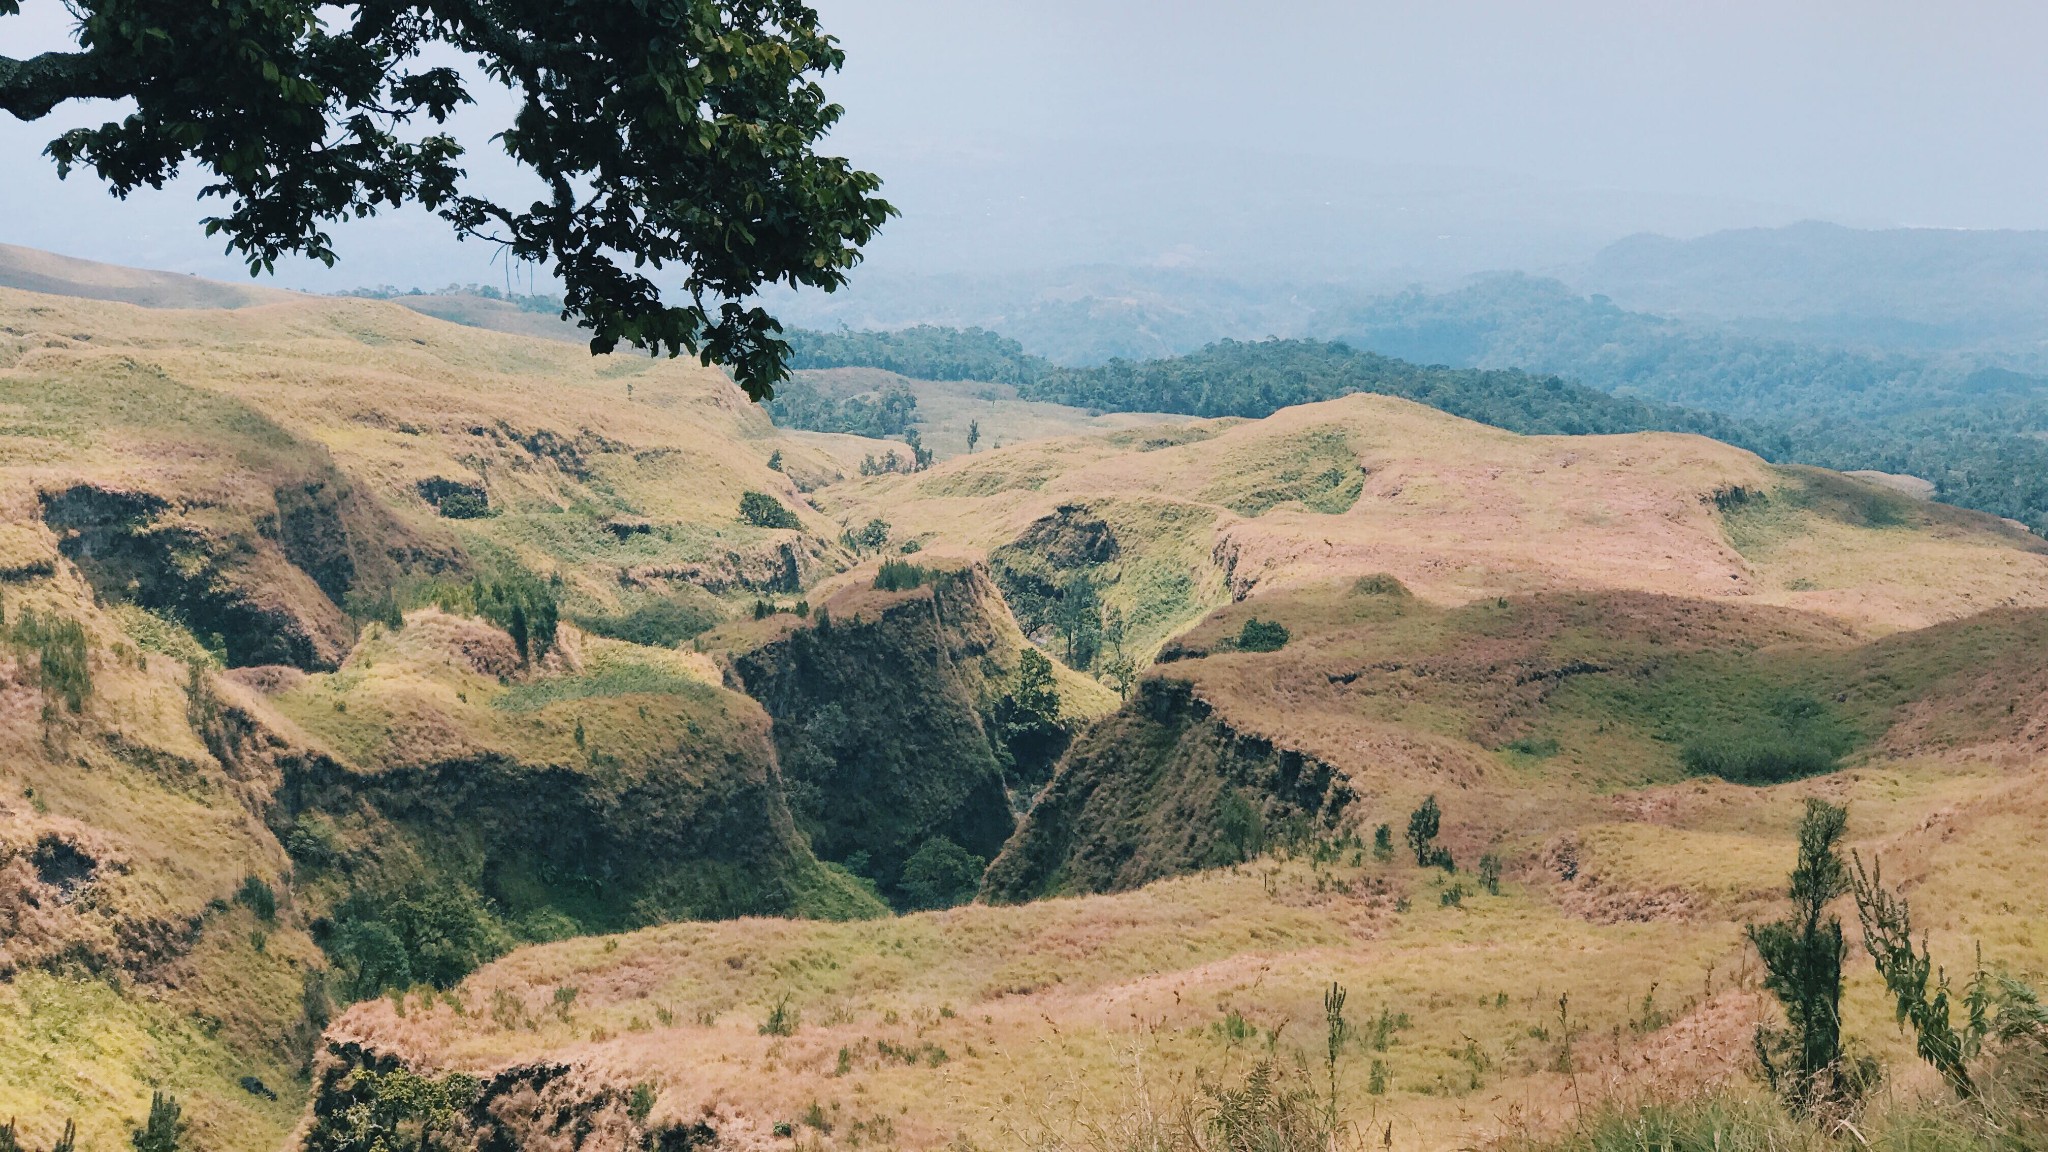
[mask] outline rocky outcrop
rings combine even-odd
[[[333,1042],[319,1061],[310,1119],[302,1146],[305,1152],[344,1152],[357,1148],[361,1116],[378,1116],[390,1135],[416,1136],[420,1146],[455,1152],[515,1152],[519,1150],[683,1152],[716,1144],[718,1134],[706,1122],[652,1123],[633,1109],[629,1091],[597,1081],[571,1063],[545,1062],[517,1065],[483,1076],[423,1076],[390,1054],[376,1052],[354,1042]]]
[[[217,639],[232,666],[283,664],[310,670],[332,670],[347,655],[356,625],[343,606],[387,601],[402,570],[418,567],[430,572],[461,566],[453,552],[426,546],[329,464],[297,462],[276,475],[253,475],[213,498],[171,497],[143,488],[122,488],[82,482],[40,493],[41,519],[56,534],[60,553],[76,567],[102,602],[129,602],[185,622],[204,643]]]
[[[1238,862],[1257,852],[1267,838],[1293,830],[1315,832],[1335,822],[1353,797],[1344,775],[1317,759],[1231,727],[1181,679],[1155,678],[1144,681],[1135,699],[1085,733],[1063,759],[1051,781],[984,878],[983,897],[995,903],[1016,903],[1048,895],[1125,890],[1177,873]]]

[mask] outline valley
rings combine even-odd
[[[196,1149],[358,1148],[369,1116],[414,1145],[462,1148],[1124,1148],[1204,1125],[1200,1109],[1259,1074],[1319,1095],[1360,1143],[1400,1148],[1505,1147],[1627,1093],[1748,1090],[1752,1030],[1774,1011],[1743,926],[1778,915],[1806,800],[1846,804],[1849,845],[1905,886],[1935,956],[2039,974],[2048,823],[2048,544],[2016,523],[1677,430],[1526,433],[1452,414],[1476,395],[1541,419],[1543,390],[1340,395],[1244,417],[1067,406],[1014,380],[918,380],[876,368],[807,369],[793,385],[840,406],[908,392],[907,439],[780,426],[718,371],[688,361],[592,355],[528,311],[454,324],[386,300],[251,295],[33,264],[44,290],[0,293],[0,1109],[38,1149],[75,1119],[81,1148],[119,1146],[159,1090],[177,1094]],[[1861,951],[1847,964],[1846,1031],[1909,1092],[1933,1085]],[[1333,982],[1348,1024],[1325,1049]],[[1403,839],[1425,809],[1442,827]]]

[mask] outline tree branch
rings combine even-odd
[[[40,119],[66,100],[87,98],[117,98],[130,94],[113,77],[109,76],[89,54],[49,52],[24,60],[0,57],[0,109],[25,122]]]

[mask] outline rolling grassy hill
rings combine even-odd
[[[770,640],[743,627],[755,601],[789,607],[859,561],[801,488],[834,480],[872,441],[781,434],[720,375],[688,364],[592,358],[576,347],[456,327],[383,302],[299,299],[230,311],[161,309],[0,291],[0,497],[8,645],[5,795],[0,1104],[36,1140],[69,1115],[89,1142],[121,1139],[151,1084],[174,1086],[208,1147],[272,1146],[299,1115],[305,1058],[333,1006],[392,984],[442,983],[515,943],[682,918],[757,912],[870,915],[884,908],[852,875],[820,865],[789,809],[775,755],[775,720],[725,681],[719,662]],[[998,699],[1021,646],[1013,630],[973,665]],[[1107,707],[1102,687],[1068,676],[1062,690],[1076,719]],[[760,527],[738,514],[745,493],[766,493],[792,527]],[[41,620],[80,624],[75,649],[44,639]],[[69,659],[88,679],[71,703],[53,678]],[[956,718],[980,739],[979,695]]]
[[[1777,469],[1727,446],[1682,436],[1518,437],[1385,397],[1351,397],[1254,421],[1217,421],[1016,445],[910,475],[860,478],[818,493],[827,510],[888,516],[931,548],[987,554],[998,579],[1083,571],[1134,626],[1125,644],[1163,652],[1125,706],[1082,732],[984,882],[993,904],[844,927],[759,921],[662,929],[528,950],[479,972],[448,1002],[359,1006],[333,1029],[328,1085],[372,1058],[479,1074],[510,1102],[541,1059],[567,1068],[523,1131],[537,1138],[568,1118],[632,1135],[699,1123],[744,1144],[1088,1147],[1200,1102],[1204,1085],[1236,1083],[1264,1057],[1321,1068],[1321,992],[1343,982],[1358,1030],[1340,1058],[1346,1116],[1409,1147],[1467,1145],[1567,1119],[1570,1093],[1686,1092],[1743,1080],[1751,1026],[1768,1011],[1739,929],[1775,909],[1803,796],[1848,802],[1857,846],[1909,883],[1944,956],[1981,941],[1996,962],[2027,971],[2047,961],[2021,894],[2044,878],[2031,855],[2002,849],[2048,830],[2039,677],[2022,672],[2044,629],[2042,545],[2005,523],[1813,470]],[[1370,853],[1375,826],[1399,828],[1427,794],[1441,801],[1456,874]],[[1874,973],[1853,969],[1850,1030],[1912,1080]],[[1254,616],[1288,629],[1275,652],[1236,644]],[[1473,877],[1489,855],[1507,877],[1495,896]],[[1740,769],[1793,765],[1782,783]],[[652,1108],[635,1121],[623,1104],[637,1090]]]
[[[776,428],[717,372],[448,323],[382,301],[318,299],[185,311],[0,291],[0,1105],[39,1146],[75,1115],[85,1146],[118,1143],[158,1087],[185,1101],[195,1148],[269,1148],[362,1102],[392,1070],[476,1076],[480,1095],[440,1130],[449,1148],[716,1140],[744,1148],[1102,1146],[1190,1108],[1267,1060],[1321,1066],[1321,995],[1342,981],[1356,1029],[1338,1054],[1344,1117],[1408,1147],[1463,1146],[1563,1119],[1565,1098],[1739,1081],[1764,1006],[1740,926],[1775,911],[1803,798],[1847,800],[1857,848],[1882,851],[1942,954],[2038,970],[2040,854],[2010,849],[2048,833],[2048,691],[2034,658],[2048,629],[2048,545],[2003,521],[1679,432],[1525,436],[1383,394],[1288,406],[1262,418],[1105,419],[1012,397],[931,391],[937,428],[983,418],[984,446],[914,473],[861,474],[885,441]],[[1433,793],[1456,874],[1371,847]],[[1854,968],[1850,1029],[1902,1072],[1911,1062],[1868,966]],[[914,864],[980,869],[982,903],[899,916],[934,889]]]

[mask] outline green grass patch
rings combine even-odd
[[[508,688],[491,699],[492,707],[517,713],[537,711],[559,703],[585,699],[643,695],[673,695],[704,703],[713,702],[717,691],[699,680],[653,665],[619,662],[604,665],[576,675],[556,677]]]
[[[1364,475],[1344,429],[1325,427],[1260,444],[1256,453],[1238,453],[1227,472],[1228,479],[1212,485],[1202,498],[1221,504],[1244,516],[1258,516],[1280,504],[1293,502],[1320,514],[1339,514],[1351,508],[1363,490]]]
[[[1760,559],[1781,541],[1805,535],[1810,521],[1817,518],[1856,528],[1878,530],[1922,525],[1929,519],[1929,506],[1908,496],[1830,472],[1808,468],[1782,468],[1777,470],[1786,482],[1769,492],[1736,487],[1713,494],[1729,544],[1747,558]]]
[[[636,600],[615,613],[597,612],[571,612],[569,619],[586,632],[649,647],[673,647],[704,632],[724,619],[725,613],[716,599],[692,586],[676,593]]]
[[[165,613],[153,612],[131,603],[116,603],[106,606],[108,612],[138,648],[177,659],[189,665],[217,668],[225,664],[225,647],[210,647],[202,643],[183,622]]]

